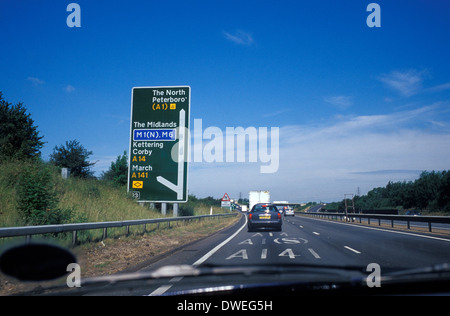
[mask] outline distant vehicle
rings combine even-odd
[[[294,211],[295,210],[289,207],[285,207],[284,216],[295,216]]]
[[[406,212],[406,215],[411,216],[421,216],[421,212],[417,210],[410,210]]]
[[[274,203],[273,203],[277,208],[280,213],[283,214],[284,214],[287,208],[286,206],[277,205]]]
[[[248,231],[250,232],[256,229],[264,229],[271,228],[281,232],[282,226],[282,216],[275,205],[271,204],[257,203],[259,204],[254,205],[248,215]]]
[[[250,191],[249,194],[249,209],[252,210],[253,206],[258,203],[270,203],[270,192],[268,191],[261,190],[257,191]]]

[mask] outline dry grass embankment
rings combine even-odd
[[[238,217],[231,218],[211,219],[199,222],[195,221],[185,225],[173,225],[169,230],[165,224],[158,225],[148,225],[145,234],[141,226],[130,227],[130,236],[125,236],[125,228],[113,228],[108,230],[108,239],[102,241],[102,230],[82,231],[78,233],[79,245],[71,249],[79,258],[82,270],[82,277],[117,273],[181,246],[209,235],[231,225],[237,221]],[[141,206],[128,196],[125,186],[119,188],[95,179],[87,180],[72,178],[64,181],[60,176],[58,171],[55,167],[52,173],[52,180],[58,200],[58,209],[70,209],[72,213],[72,222],[96,222],[159,218],[164,217],[158,210]],[[8,227],[23,226],[24,222],[17,208],[19,180],[21,173],[32,167],[30,163],[20,162],[0,164],[0,227]],[[6,295],[11,294],[18,290],[24,290],[23,286],[18,286],[17,282],[0,274],[0,295]],[[210,206],[197,202],[191,205],[195,215],[210,214]],[[71,242],[71,234],[66,234],[50,240],[68,248]],[[6,247],[11,240],[0,239],[0,246]],[[223,213],[222,209],[218,207],[213,207],[213,214]],[[25,289],[38,285],[28,284]],[[170,210],[167,216],[172,216]]]

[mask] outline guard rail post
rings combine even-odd
[[[72,246],[75,246],[77,242],[77,230],[74,230],[72,233]]]

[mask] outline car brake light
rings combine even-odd
[[[278,219],[281,219],[281,213],[278,213]]]
[[[249,215],[249,219],[252,219],[252,214],[250,213]]]

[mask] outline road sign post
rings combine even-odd
[[[221,200],[221,207],[224,208],[229,208],[227,209],[231,210],[231,200],[228,194],[226,193],[225,193]]]
[[[189,130],[190,100],[190,86],[177,86],[175,87],[136,87],[132,89],[130,139],[130,147],[128,181],[128,190],[134,198],[141,202],[182,203],[188,201],[187,185]]]

